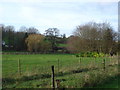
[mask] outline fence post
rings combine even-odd
[[[79,60],[79,64],[81,64],[81,57]]]
[[[21,74],[21,66],[20,59],[18,59],[18,72],[20,76]]]
[[[94,57],[94,68],[96,68],[96,57]]]
[[[54,66],[51,66],[52,70],[52,88],[55,88],[55,84],[54,77]]]
[[[58,74],[59,72],[59,58],[58,60]]]
[[[105,59],[103,59],[103,69],[105,72]]]
[[[81,69],[81,57],[79,60],[79,65]]]

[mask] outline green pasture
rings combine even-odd
[[[3,86],[5,88],[51,88],[51,66],[54,65],[55,67],[55,79],[60,79],[61,81],[61,88],[64,87],[72,88],[74,87],[79,88],[85,86],[84,84],[83,86],[83,82],[87,82],[84,79],[85,75],[89,75],[91,77],[92,75],[90,74],[97,75],[96,78],[97,79],[101,73],[103,75],[104,70],[103,69],[104,65],[103,61],[105,58],[105,64],[106,70],[105,77],[106,79],[108,75],[109,77],[109,74],[114,76],[117,72],[117,57],[113,58],[107,57],[100,57],[96,58],[90,57],[76,57],[75,55],[69,54],[44,54],[26,55],[14,55],[10,54],[12,55],[3,55],[2,57],[3,81],[4,79]],[[18,68],[18,60],[20,60],[21,75],[19,75]],[[92,83],[94,82],[95,84],[95,80],[91,81],[93,80],[88,81]],[[102,76],[101,78],[103,78]],[[88,86],[90,86],[89,84]]]

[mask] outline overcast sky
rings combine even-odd
[[[63,0],[59,1],[53,0],[49,0],[49,3],[48,0],[0,0],[0,24],[8,25],[12,25],[16,27],[15,28],[17,31],[21,26],[32,27],[30,26],[36,27],[39,31],[40,33],[44,33],[45,30],[49,28],[57,28],[59,29],[61,34],[65,34],[64,33],[68,36],[72,34],[73,30],[79,25],[84,24],[90,21],[94,21],[98,23],[101,22],[105,22],[105,21],[109,22],[115,31],[119,30],[118,29],[118,0],[87,0],[83,1],[73,0]]]

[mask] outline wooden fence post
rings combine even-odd
[[[81,57],[79,60],[79,64],[81,64]]]
[[[59,72],[59,58],[58,60],[58,74]]]
[[[20,59],[18,59],[18,72],[20,76],[21,74],[21,66]]]
[[[81,57],[79,60],[79,65],[81,69]]]
[[[103,59],[103,69],[105,72],[105,59]]]
[[[96,68],[96,57],[94,57],[94,68]]]
[[[54,75],[54,66],[51,66],[52,70],[52,88],[55,88],[55,84]]]

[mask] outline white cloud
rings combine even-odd
[[[116,7],[118,6],[114,6],[117,4],[116,2],[115,5],[112,4],[114,3],[103,2],[103,0],[100,0],[101,2],[82,3],[78,3],[74,1],[74,3],[63,3],[65,2],[57,3],[52,3],[46,2],[48,3],[42,3],[43,0],[24,0],[26,1],[20,0],[4,0],[4,2],[2,2],[3,0],[0,1],[1,2],[4,4],[0,4],[0,13],[3,13],[1,14],[0,15],[0,23],[11,24],[12,24],[18,28],[18,26],[24,25],[28,27],[31,26],[33,26],[39,29],[41,33],[44,33],[44,30],[49,28],[51,27],[55,27],[61,30],[61,33],[65,33],[70,34],[77,25],[83,24],[90,21],[101,22],[105,21],[106,20],[109,22],[111,22],[113,26],[118,22],[114,22],[118,19],[117,15],[116,11],[117,12]],[[85,0],[88,1],[90,0]],[[91,0],[93,1],[95,0]],[[38,3],[39,2],[41,3]],[[5,15],[2,15],[3,14]]]

